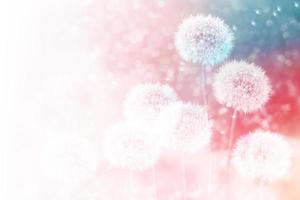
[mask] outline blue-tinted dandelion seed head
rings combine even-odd
[[[183,22],[178,28],[175,37],[175,46],[178,52],[182,59],[188,62],[196,63],[201,64],[208,66],[213,66],[222,62],[229,57],[233,47],[233,41],[234,37],[232,32],[228,25],[226,25],[220,18],[209,16],[198,15],[194,16],[191,16],[185,20]]]

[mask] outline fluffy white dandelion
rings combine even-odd
[[[124,122],[118,124],[109,130],[108,130],[106,138],[103,145],[103,149],[104,155],[109,163],[114,166],[120,167],[132,170],[142,170],[151,166],[155,164],[159,158],[160,152],[160,145],[156,141],[155,136],[151,133],[133,126]]]
[[[77,184],[85,180],[94,174],[98,166],[99,159],[96,146],[84,138],[78,136],[70,135],[60,135],[51,137],[44,146],[40,154],[40,161],[41,169],[43,173],[47,179],[54,182],[58,184]]]
[[[124,104],[124,112],[127,119],[131,121],[135,121],[135,123],[140,125],[144,127],[151,127],[156,120],[158,116],[165,107],[171,103],[177,101],[177,94],[170,86],[157,83],[154,84],[150,83],[145,83],[147,84],[142,84],[135,87],[129,91],[125,99]]]
[[[194,104],[190,103],[177,102],[168,106],[161,115],[160,118],[158,127],[163,134],[167,134],[169,141],[165,142],[168,147],[179,149],[188,152],[195,152],[209,143],[211,136],[211,125],[207,118],[207,112],[205,108],[199,105]]]
[[[179,54],[183,60],[190,62],[197,63],[205,65],[213,65],[218,64],[228,58],[232,50],[233,46],[233,34],[228,25],[227,25],[220,19],[216,17],[210,16],[197,15],[195,16],[191,16],[183,21],[183,23],[179,26],[175,36],[175,46]]]
[[[255,111],[261,108],[269,99],[271,91],[271,87],[269,79],[266,75],[262,68],[253,64],[247,63],[243,61],[233,61],[224,65],[215,76],[213,84],[214,94],[216,98],[220,103],[233,108],[238,111],[249,112]]]
[[[243,137],[238,141],[233,153],[233,159],[232,163],[235,168],[240,175],[246,178],[254,179],[258,179],[262,181],[271,181],[283,178],[287,175],[290,169],[291,165],[291,152],[289,147],[286,141],[279,135],[271,132],[258,130],[248,135]]]

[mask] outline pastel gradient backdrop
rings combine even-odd
[[[123,119],[122,104],[125,95],[131,87],[143,82],[158,82],[171,85],[183,100],[202,104],[201,66],[182,63],[174,48],[174,33],[184,18],[192,14],[211,14],[221,18],[233,29],[235,36],[235,45],[230,59],[244,59],[262,66],[271,80],[273,92],[270,100],[261,111],[249,114],[239,114],[235,135],[235,139],[253,130],[260,128],[278,132],[285,136],[293,150],[293,164],[290,175],[284,180],[264,185],[263,192],[273,195],[279,200],[300,200],[300,194],[300,10],[300,1],[288,0],[284,1],[274,0],[105,0],[51,0],[38,1],[29,1],[12,1],[3,3],[0,16],[3,23],[1,34],[1,63],[3,94],[3,128],[1,128],[1,148],[4,152],[1,167],[1,191],[5,200],[69,200],[125,200],[129,199],[158,200],[173,200],[182,199],[183,187],[182,165],[178,151],[164,152],[156,166],[156,193],[153,178],[153,169],[131,173],[127,170],[110,166],[105,160],[99,149],[97,171],[86,180],[75,185],[70,184],[62,185],[44,177],[40,164],[40,153],[48,138],[54,136],[77,134],[99,147],[106,130]],[[212,69],[208,74],[208,92],[209,112],[213,122],[213,136],[210,150],[204,150],[186,156],[187,200],[225,199],[228,193],[236,195],[236,199],[257,199],[257,184],[241,179],[232,170],[230,178],[226,176],[224,165],[226,156],[224,149],[227,140],[232,111],[217,103],[211,91],[211,79],[216,69]],[[214,187],[208,187],[213,178]],[[208,175],[212,168],[213,176]]]

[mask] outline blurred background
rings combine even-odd
[[[1,83],[3,91],[3,126],[1,130],[3,159],[0,165],[4,199],[46,200],[51,199],[95,200],[108,199],[130,199],[127,188],[129,176],[128,171],[114,168],[107,164],[99,150],[97,170],[89,179],[76,185],[71,184],[61,185],[58,180],[44,177],[40,164],[41,151],[50,137],[64,135],[79,135],[98,146],[106,130],[124,117],[122,113],[122,102],[128,90],[139,83],[158,82],[171,85],[183,100],[203,104],[201,95],[202,82],[200,74],[201,67],[181,61],[174,48],[174,35],[178,26],[184,19],[192,14],[200,14],[218,16],[231,27],[235,35],[234,48],[229,60],[245,60],[256,63],[264,68],[271,80],[273,92],[270,100],[261,111],[249,114],[239,114],[235,139],[258,128],[269,130],[280,133],[287,138],[293,150],[293,166],[290,176],[285,180],[265,185],[263,189],[264,199],[293,200],[300,200],[300,95],[300,1],[290,0],[283,1],[275,0],[153,0],[68,0],[16,1],[1,2],[1,22],[2,26],[0,35],[1,49]],[[236,178],[234,171],[230,182],[223,177],[224,159],[224,145],[227,140],[232,111],[218,104],[211,93],[211,79],[218,66],[208,71],[208,82],[206,86],[209,96],[209,112],[213,122],[213,138],[210,150],[187,156],[188,175],[187,182],[188,199],[223,199],[227,190],[235,195],[230,199],[258,199],[255,184]],[[157,165],[159,199],[169,200],[181,199],[182,188],[181,165],[176,152],[166,152]],[[151,170],[133,173],[133,180],[135,199],[155,199]],[[212,165],[214,170],[215,187],[207,188],[209,178],[207,172]]]

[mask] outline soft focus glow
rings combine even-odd
[[[183,23],[179,27],[177,32],[175,36],[175,45],[179,54],[183,60],[190,62],[197,63],[205,65],[213,65],[218,64],[225,60],[230,54],[233,46],[233,34],[229,27],[220,19],[216,17],[208,16],[197,15],[195,16],[191,16],[183,21]]]
[[[254,64],[247,63],[243,61],[233,61],[228,63],[221,67],[219,71],[216,75],[214,80],[213,87],[215,96],[220,103],[233,108],[239,111],[248,112],[256,111],[262,107],[268,100],[270,95],[271,89],[270,83],[268,78],[263,70],[259,67]]]
[[[258,130],[246,136],[241,138],[237,143],[233,155],[233,165],[239,174],[244,177],[252,179],[258,179],[264,181],[272,181],[277,180],[283,178],[288,175],[291,165],[291,153],[288,145],[284,139],[280,135],[270,132],[262,131]]]
[[[114,126],[107,132],[107,136],[103,144],[103,149],[104,155],[109,163],[114,166],[128,169],[133,170],[142,170],[149,167],[153,165],[157,162],[160,152],[160,145],[156,141],[156,137],[148,130],[142,130],[124,122]]]
[[[300,90],[299,1],[248,1],[236,0],[232,1],[186,0],[93,0],[30,0],[26,1],[0,1],[0,20],[3,24],[0,34],[0,58],[2,96],[0,103],[2,116],[0,147],[0,200],[112,200],[133,199],[154,200],[156,187],[159,200],[165,199],[182,200],[182,167],[177,151],[163,151],[160,159],[155,165],[157,186],[153,182],[152,166],[149,170],[133,172],[108,165],[104,160],[100,160],[82,146],[94,148],[92,143],[96,138],[103,142],[107,128],[123,118],[123,110],[124,92],[142,82],[158,82],[167,84],[174,89],[183,100],[197,103],[202,101],[199,80],[198,69],[184,68],[187,64],[200,66],[204,64],[181,63],[174,46],[174,35],[181,20],[193,13],[211,14],[222,18],[234,31],[235,38],[232,58],[243,59],[263,66],[271,80],[274,92],[269,102],[258,112],[239,116],[236,126],[235,136],[262,127],[268,130],[278,130],[284,135],[290,136],[288,142],[293,148],[293,165],[290,176],[285,180],[266,185],[271,188],[271,195],[262,195],[263,199],[273,200],[273,195],[278,195],[278,200],[300,200],[300,166],[299,124],[300,118]],[[185,159],[187,189],[186,199],[220,200],[226,198],[227,193],[238,200],[250,198],[260,200],[260,188],[252,189],[246,182],[256,186],[253,182],[231,173],[230,177],[224,174],[224,161],[228,152],[222,148],[225,144],[231,113],[225,106],[216,104],[210,93],[211,76],[208,71],[207,78],[208,111],[212,125],[211,149],[207,148],[193,154],[187,153]],[[134,125],[149,131],[151,140],[155,143],[161,139],[148,123],[143,123],[138,118],[130,121]],[[63,133],[75,133],[84,139],[79,140],[87,145],[69,144],[74,136],[63,136]],[[129,192],[130,176],[133,176],[134,192]],[[83,166],[87,165],[84,171],[75,163],[77,159]],[[70,152],[70,156],[61,156],[58,152]],[[59,145],[50,145],[56,141],[66,141]],[[215,182],[220,182],[218,187],[214,187]],[[97,148],[103,148],[102,144],[98,144]],[[74,147],[64,151],[69,145]],[[75,169],[67,170],[68,165]],[[231,187],[232,178],[236,180]],[[40,156],[45,153],[52,156]],[[98,167],[94,172],[96,161]],[[277,5],[282,9],[279,13]],[[274,10],[278,15],[273,16]],[[201,190],[207,191],[202,195]]]
[[[145,83],[147,84],[142,84],[135,87],[130,90],[127,95],[124,102],[124,112],[127,119],[131,121],[135,121],[136,125],[139,125],[145,127],[152,127],[156,120],[159,115],[164,108],[171,103],[175,102],[177,99],[177,95],[173,89],[167,85],[162,85],[158,83],[153,84],[151,83]]]
[[[88,141],[84,138],[73,135],[60,135],[51,137],[44,147],[40,154],[40,158],[42,171],[45,176],[48,180],[57,184],[67,184],[69,185],[74,183],[77,184],[85,180],[95,174],[98,165],[99,159],[96,147],[92,143]]]

